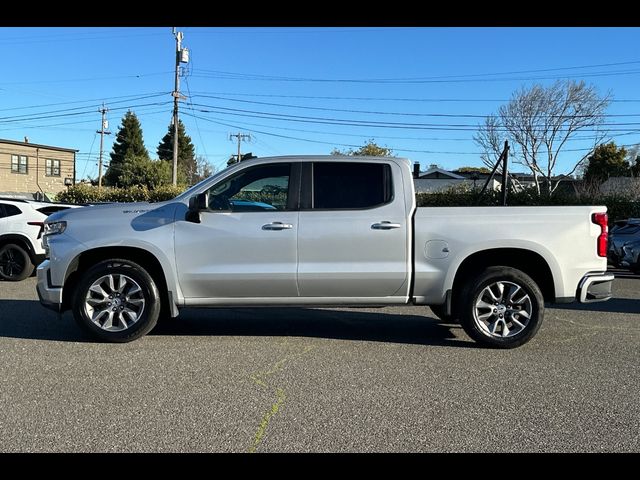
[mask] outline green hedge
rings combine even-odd
[[[550,197],[545,195],[538,196],[530,191],[510,192],[506,202],[510,206],[559,206],[582,205],[607,205],[610,222],[621,219],[632,217],[640,217],[640,201],[635,201],[627,197],[611,195],[607,196],[597,195],[586,195],[556,194]],[[501,193],[494,191],[488,191],[481,197],[475,192],[462,192],[451,191],[426,194],[427,193],[417,193],[417,206],[422,207],[459,206],[497,206],[501,204]]]
[[[610,221],[633,217],[640,217],[640,201],[636,201],[620,196],[574,195],[563,193],[559,193],[552,196],[538,196],[530,190],[519,192],[510,192],[507,204],[513,206],[607,205]],[[147,187],[115,188],[104,187],[100,190],[96,187],[84,184],[78,184],[57,195],[56,200],[61,202],[76,203],[159,201],[171,200],[184,191],[187,187],[181,186],[162,186],[150,191]],[[477,192],[469,191],[458,191],[454,190],[427,194],[423,193],[416,194],[418,207],[463,206],[495,206],[500,205],[500,192],[488,191],[480,198]],[[281,193],[275,193],[269,197],[271,204],[282,204],[285,200],[285,194]],[[265,193],[255,193],[254,197],[246,200],[265,201]]]
[[[67,191],[61,192],[56,196],[56,200],[61,202],[76,203],[122,202],[141,202],[148,201],[157,202],[173,199],[187,188],[183,186],[163,186],[150,190],[145,186],[136,186],[128,188],[121,188],[103,187],[101,190],[94,186],[83,184],[79,184],[69,188]]]

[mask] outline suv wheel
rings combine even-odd
[[[514,348],[527,342],[533,338],[542,324],[544,313],[544,300],[538,285],[525,273],[514,268],[501,266],[488,268],[474,279],[468,282],[461,291],[460,322],[466,333],[476,341],[484,345],[499,348]]]
[[[73,302],[73,316],[79,324],[95,336],[105,341],[122,343],[132,341],[143,336],[154,328],[157,322],[160,310],[160,296],[154,280],[143,267],[131,261],[119,259],[114,259],[100,262],[82,275],[76,289]]]
[[[20,246],[16,244],[6,244],[0,248],[0,278],[10,281],[20,281],[25,279],[33,273],[34,266],[28,253]]]

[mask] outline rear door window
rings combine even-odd
[[[390,165],[380,163],[343,162],[315,162],[313,166],[313,184],[312,209],[364,209],[377,207],[391,202],[393,198],[393,192]]]

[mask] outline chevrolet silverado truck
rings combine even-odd
[[[592,302],[610,299],[613,275],[607,273],[607,215],[605,206],[535,207],[417,207],[410,161],[404,158],[292,156],[255,159],[238,163],[201,182],[169,202],[101,205],[57,212],[46,219],[43,241],[47,258],[37,269],[37,292],[43,305],[59,312],[71,309],[77,322],[100,339],[115,342],[131,342],[152,330],[160,318],[177,317],[181,307],[334,306],[371,306],[404,305],[428,306],[442,320],[460,323],[469,336],[482,345],[509,349],[528,342],[542,326],[545,303]]]

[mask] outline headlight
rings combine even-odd
[[[44,223],[44,235],[51,235],[60,234],[64,232],[67,225],[67,221],[56,221],[58,222]]]

